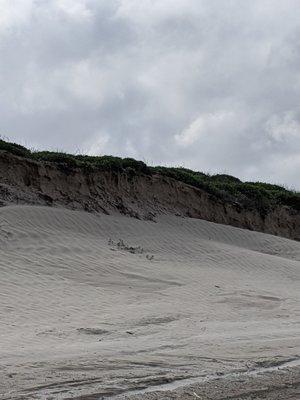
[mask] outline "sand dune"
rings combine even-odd
[[[0,208],[0,372],[0,399],[64,399],[96,394],[95,399],[142,387],[203,375],[283,362],[287,359],[297,359],[300,353],[299,322],[300,243],[282,238],[194,219],[162,216],[155,222],[138,220],[117,215],[109,216],[54,208],[23,206],[12,206]]]

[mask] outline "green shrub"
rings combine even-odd
[[[283,204],[293,208],[298,211],[300,211],[300,193],[285,191],[286,192],[278,193],[277,196],[277,203],[279,204]]]
[[[212,175],[211,178],[212,181],[224,183],[241,183],[240,179],[237,178],[230,175],[224,174],[215,174],[217,175]]]
[[[122,165],[123,169],[131,168],[137,172],[137,173],[150,174],[151,172],[149,168],[144,162],[135,160],[136,159],[130,158],[124,158],[122,161]]]
[[[40,152],[33,152],[31,155],[32,158],[39,161],[53,162],[54,163],[63,164],[71,168],[74,168],[81,165],[76,161],[76,159],[73,155],[61,152],[55,152],[44,151]]]
[[[30,156],[31,152],[26,148],[20,145],[15,143],[11,143],[0,139],[0,150],[6,151],[12,154],[19,156],[26,157]]]
[[[287,190],[283,187],[278,185],[268,183],[258,182],[244,182],[244,184],[247,184],[270,191],[285,191]]]
[[[95,159],[93,163],[93,164],[96,169],[110,171],[118,172],[122,171],[122,159],[118,157],[110,156],[103,156],[101,157],[97,157],[96,161]]]

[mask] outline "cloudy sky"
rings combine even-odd
[[[265,180],[300,189],[300,33],[299,0],[60,0],[0,0],[0,135],[37,149],[46,148],[93,154],[111,154],[141,159],[150,164],[181,165],[202,171],[228,173],[247,180]]]

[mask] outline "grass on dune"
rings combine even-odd
[[[143,162],[130,158],[123,158],[112,156],[98,156],[76,155],[62,152],[46,151],[32,151],[23,146],[0,139],[0,149],[15,155],[38,161],[55,163],[68,170],[76,168],[80,168],[88,172],[97,171],[108,171],[126,174],[131,178],[137,175],[145,174],[150,175],[159,174],[204,190],[214,197],[219,199],[227,203],[234,203],[246,208],[253,209],[257,209],[262,215],[266,213],[277,205],[286,205],[300,212],[300,193],[295,191],[289,190],[282,186],[260,182],[243,182],[239,179],[230,175],[222,174],[211,175],[179,167],[162,167],[164,166],[150,167]]]

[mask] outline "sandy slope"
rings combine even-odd
[[[179,379],[277,362],[299,356],[299,307],[300,243],[277,237],[199,220],[162,216],[156,223],[118,216],[95,215],[82,212],[42,207],[15,206],[0,208],[0,399],[67,399],[95,393],[97,398],[137,388]],[[121,238],[124,243],[117,245]]]

